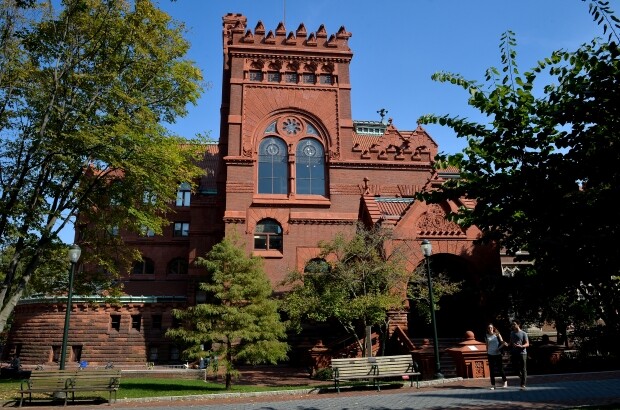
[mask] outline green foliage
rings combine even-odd
[[[288,315],[294,328],[300,331],[302,323],[307,321],[326,322],[330,320],[336,320],[348,334],[354,336],[362,351],[364,347],[358,333],[362,328],[364,332],[367,326],[379,326],[385,330],[388,319],[387,312],[391,310],[403,310],[403,293],[409,277],[401,252],[395,251],[388,254],[386,250],[390,237],[389,232],[380,228],[367,229],[360,225],[354,235],[339,234],[331,241],[321,241],[318,245],[320,249],[318,268],[316,263],[310,264],[305,272],[291,272],[283,284],[292,287],[284,298],[282,308]]]
[[[51,255],[60,246],[58,233],[73,222],[79,213],[82,222],[92,228],[81,232],[82,261],[101,268],[95,272],[80,272],[77,282],[89,283],[86,287],[102,292],[137,254],[105,231],[114,226],[137,232],[145,225],[157,232],[167,223],[164,217],[180,181],[193,181],[202,172],[194,165],[201,146],[168,134],[163,124],[187,113],[187,104],[196,102],[201,92],[201,74],[194,64],[184,58],[189,46],[183,38],[184,28],[147,0],[128,1],[64,0],[57,10],[51,2],[9,1],[0,2],[0,178],[0,251],[11,254],[11,260],[3,265],[3,281],[0,288],[0,331],[20,297],[27,291],[30,282],[58,287],[48,278],[32,279],[40,272],[50,273],[60,268]],[[149,192],[154,201],[143,201],[143,192]],[[60,270],[66,275],[68,266]]]
[[[408,289],[408,297],[413,302],[410,309],[429,324],[431,323],[430,296],[428,285],[428,273],[425,265],[420,265],[416,270],[412,276]],[[436,271],[431,268],[431,275],[433,287],[433,299],[435,310],[438,311],[442,308],[439,302],[443,296],[448,296],[459,292],[462,288],[462,282],[453,282],[448,279],[446,272]]]
[[[325,368],[321,368],[317,370],[313,376],[314,379],[319,380],[332,380],[333,378],[333,372],[332,368],[326,367]]]
[[[573,51],[559,50],[522,75],[517,68],[514,34],[508,31],[501,39],[502,71],[492,68],[487,71],[486,85],[464,80],[458,75],[443,73],[433,76],[437,81],[455,83],[469,92],[469,104],[490,119],[488,124],[475,123],[456,116],[425,115],[419,122],[446,125],[468,140],[468,146],[461,155],[440,154],[436,159],[437,166],[453,165],[460,169],[461,179],[448,181],[436,191],[422,194],[420,198],[434,203],[465,196],[476,199],[475,209],[460,209],[450,218],[465,226],[475,225],[482,230],[482,242],[496,242],[512,255],[525,250],[518,258],[533,261],[537,286],[547,291],[547,298],[529,298],[526,304],[536,310],[556,311],[558,321],[572,317],[553,308],[561,295],[581,293],[615,334],[620,334],[620,317],[617,308],[620,297],[620,283],[617,278],[620,261],[617,245],[620,239],[620,220],[616,217],[615,200],[620,192],[620,174],[616,165],[620,157],[620,111],[617,94],[620,84],[619,24],[607,1],[589,0],[590,12],[598,23],[603,24],[604,32],[610,29],[609,42],[595,39]],[[549,78],[548,84],[538,85],[540,78]],[[575,306],[576,312],[583,308]]]
[[[226,367],[226,387],[230,388],[232,379],[235,374],[234,363],[241,362],[249,364],[272,363],[286,359],[288,345],[281,341],[285,336],[285,325],[281,322],[277,309],[277,301],[272,298],[272,289],[262,267],[262,259],[246,255],[243,245],[235,238],[227,238],[212,248],[205,258],[198,258],[196,264],[207,271],[204,279],[199,288],[207,294],[207,302],[192,306],[184,310],[175,310],[174,315],[184,323],[184,327],[168,330],[167,335],[189,346],[185,353],[195,357],[205,353],[200,351],[200,345],[212,346],[212,352],[218,359],[219,364]]]

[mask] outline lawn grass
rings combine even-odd
[[[122,378],[120,387],[117,393],[117,399],[143,398],[169,396],[178,396],[201,395],[221,393],[240,393],[300,389],[305,387],[295,386],[282,386],[274,387],[247,385],[232,385],[232,390],[225,390],[225,384],[199,380],[164,378]],[[20,380],[0,380],[0,403],[19,399]],[[76,393],[76,399],[95,399],[99,397],[107,400],[109,395],[105,392],[100,393]],[[42,395],[33,395],[33,398],[44,398],[50,396]]]
[[[299,389],[304,387],[296,386],[281,386],[275,387],[247,385],[235,385],[233,381],[231,390],[226,390],[223,383],[207,382],[200,380],[165,379],[159,378],[129,378],[125,379],[121,379],[121,385],[118,394],[118,398],[132,398],[166,396],[176,396],[197,395],[221,393],[258,392],[262,391],[285,390]]]
[[[274,387],[247,385],[232,385],[232,390],[225,390],[225,384],[199,380],[156,378],[126,378],[121,380],[121,385],[117,395],[118,399],[142,398],[172,396],[182,396],[201,395],[221,393],[243,393],[267,391],[301,389],[305,386],[282,386]],[[12,380],[0,379],[0,403],[10,402],[19,399],[20,380]],[[106,401],[108,397],[107,393],[100,394],[81,392],[76,394],[76,400]],[[581,406],[574,409],[585,410],[620,410],[620,404]],[[34,399],[45,399],[52,400],[50,395],[33,395]],[[321,387],[334,387],[327,384]]]

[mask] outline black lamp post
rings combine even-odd
[[[428,240],[424,239],[421,244],[421,247],[426,263],[428,279],[429,299],[432,327],[433,327],[434,343],[435,369],[434,379],[441,379],[445,376],[441,373],[441,368],[439,356],[438,337],[437,332],[434,301],[430,265],[430,257],[432,253],[432,245]]]
[[[65,364],[67,345],[68,334],[69,332],[70,315],[72,308],[73,284],[74,278],[75,266],[79,259],[81,254],[81,250],[79,246],[75,244],[73,244],[68,251],[68,258],[71,264],[67,302],[63,335],[60,362],[60,370],[65,370]]]

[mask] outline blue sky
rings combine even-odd
[[[596,25],[588,12],[588,3],[576,0],[314,0],[159,0],[160,7],[186,26],[191,47],[188,57],[195,61],[209,84],[197,106],[192,106],[188,115],[169,127],[173,132],[188,137],[207,132],[216,140],[219,134],[219,114],[221,94],[222,52],[222,16],[228,13],[240,13],[248,17],[248,27],[253,30],[260,19],[268,30],[274,30],[282,20],[288,31],[295,31],[302,21],[309,33],[315,31],[323,23],[329,35],[336,33],[342,25],[353,35],[348,42],[354,54],[351,66],[352,104],[353,118],[357,120],[379,120],[378,110],[385,107],[396,128],[403,130],[415,129],[417,117],[429,113],[458,115],[481,121],[479,114],[468,107],[466,93],[458,87],[431,81],[431,74],[440,71],[458,73],[471,80],[483,82],[485,70],[492,66],[500,67],[499,43],[502,33],[511,30],[516,33],[518,62],[522,73],[555,50],[562,48],[572,50],[602,33],[602,28]],[[452,153],[459,152],[465,145],[465,140],[456,138],[451,129],[430,125],[425,127],[438,144],[441,151]],[[73,239],[72,229],[62,234],[64,242],[71,243]]]
[[[602,28],[596,25],[588,12],[588,3],[577,0],[320,0],[176,0],[160,0],[159,5],[176,19],[185,23],[189,31],[187,37],[192,45],[189,57],[201,68],[206,81],[211,84],[196,107],[192,107],[189,115],[170,127],[175,132],[190,138],[197,133],[209,132],[214,139],[219,136],[219,114],[221,90],[222,48],[222,16],[229,12],[244,14],[248,19],[248,27],[253,30],[260,19],[268,30],[274,30],[282,20],[288,32],[293,31],[303,22],[310,33],[324,23],[328,34],[336,33],[342,25],[352,34],[349,44],[354,54],[351,65],[352,101],[353,118],[357,120],[379,120],[378,109],[385,108],[398,129],[406,130],[415,129],[418,116],[429,113],[459,115],[482,121],[479,115],[468,107],[466,93],[457,86],[431,81],[433,72],[446,71],[462,74],[467,79],[483,82],[485,70],[491,66],[500,67],[499,37],[507,30],[515,31],[517,41],[517,56],[521,72],[527,71],[554,50],[562,48],[572,50],[602,33]],[[450,129],[430,125],[425,127],[438,144],[441,151],[452,153],[461,151],[466,141],[457,138]]]

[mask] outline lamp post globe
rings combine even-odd
[[[71,265],[69,275],[68,295],[67,298],[64,327],[61,350],[61,355],[59,361],[59,369],[64,371],[65,367],[68,335],[69,331],[70,315],[72,307],[73,285],[75,269],[75,266],[81,255],[81,249],[77,244],[73,244],[69,249],[67,255]]]
[[[421,243],[421,249],[425,259],[427,271],[429,298],[429,303],[431,315],[431,320],[433,331],[435,370],[434,379],[441,379],[444,377],[441,371],[441,367],[439,355],[439,350],[435,311],[433,289],[430,265],[430,257],[432,254],[432,244],[425,238]]]

